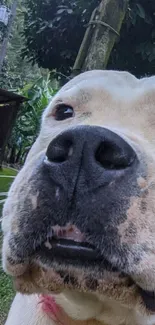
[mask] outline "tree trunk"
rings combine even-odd
[[[20,146],[20,148],[16,156],[16,158],[15,163],[18,164],[22,153],[22,146]]]
[[[8,139],[11,134],[12,128],[16,118],[20,103],[21,102],[10,102],[10,103],[2,105],[1,103],[0,108],[0,166],[2,166],[2,161],[3,163],[5,153],[5,149],[7,142]]]
[[[119,36],[119,34],[125,15],[127,8],[128,0],[102,0],[99,6],[93,13],[91,18],[78,54],[73,69],[72,77],[83,71],[95,69],[105,69],[107,65],[109,57],[116,40]]]
[[[9,20],[6,32],[1,46],[0,55],[0,74],[3,66],[3,65],[6,54],[7,46],[8,40],[9,42],[9,37],[11,32],[12,26],[16,13],[17,4],[17,0],[14,0],[13,4],[12,5],[11,11],[11,15]]]
[[[11,154],[9,160],[9,164],[12,165],[15,163],[16,155],[16,146],[13,146],[11,150]]]

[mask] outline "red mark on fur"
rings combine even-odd
[[[63,325],[61,321],[59,319],[59,315],[61,314],[61,310],[60,305],[59,307],[55,301],[54,297],[46,295],[40,295],[41,299],[40,299],[39,303],[41,303],[43,312],[47,314],[52,320],[61,325]]]

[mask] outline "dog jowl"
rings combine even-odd
[[[92,71],[80,75],[72,80],[60,90],[52,100],[43,114],[40,133],[30,152],[23,168],[19,173],[10,189],[8,197],[3,210],[3,231],[4,235],[3,250],[3,265],[6,272],[13,276],[17,290],[25,293],[46,292],[61,292],[65,288],[76,290],[105,294],[118,300],[123,299],[127,302],[131,296],[131,302],[139,301],[139,305],[153,312],[155,308],[154,298],[155,282],[154,272],[155,268],[155,203],[154,199],[155,189],[155,152],[154,148],[155,130],[155,112],[154,108],[155,96],[155,78],[143,79],[139,80],[127,73],[108,71]],[[126,298],[122,298],[125,290],[129,293]]]

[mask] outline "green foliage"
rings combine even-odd
[[[22,52],[24,57],[28,57],[33,63],[37,62],[40,67],[51,69],[49,70],[56,69],[63,73],[70,74],[70,69],[73,64],[84,34],[86,22],[88,23],[90,14],[97,4],[99,4],[100,0],[91,0],[85,3],[83,0],[73,0],[75,1],[67,0],[40,0],[36,1],[30,0],[26,0],[26,4],[27,10],[25,14],[25,18],[24,33],[26,41],[26,45]]]
[[[30,81],[34,81],[40,77],[42,74],[36,63],[32,68],[32,64],[27,62],[27,60],[21,57],[21,49],[24,45],[24,40],[22,36],[23,27],[24,21],[24,14],[25,10],[24,0],[18,0],[18,4],[17,9],[15,20],[14,20],[11,32],[9,36],[9,41],[7,47],[7,54],[5,58],[5,61],[2,68],[2,72],[0,76],[0,87],[7,89],[19,88],[23,88],[25,84],[29,83]],[[7,27],[2,23],[0,23],[0,44],[5,34],[5,32]],[[7,0],[2,4],[6,4],[9,9],[11,8],[12,0]]]
[[[24,33],[26,41],[22,54],[34,63],[38,63],[42,67],[51,69],[56,69],[68,75],[74,62],[86,28],[86,23],[88,22],[93,9],[100,3],[100,0],[92,0],[88,2],[81,0],[42,0],[35,1],[31,0],[26,0],[27,11],[25,14]],[[108,68],[117,69],[128,70],[138,76],[155,73],[155,0],[129,0],[129,5],[125,21],[122,28],[120,37],[115,47],[112,52],[108,66]]]
[[[13,288],[12,281],[3,271],[1,263],[0,264],[0,325],[4,324],[8,313],[9,308],[15,293],[14,292]],[[0,172],[0,192],[7,192],[13,180],[13,178],[17,173],[18,172],[13,169],[9,168],[3,168]],[[1,259],[1,253],[2,239],[1,224],[0,226],[0,261]],[[2,205],[0,202],[0,218],[1,220],[1,215]],[[0,197],[0,201],[2,199],[1,195]],[[3,177],[3,176],[7,176],[8,177]]]
[[[6,197],[8,190],[17,173],[17,171],[13,169],[9,168],[2,168],[4,169],[0,170],[0,220],[1,218],[1,214],[2,206]]]
[[[111,68],[123,70],[127,70],[138,76],[142,76],[155,74],[155,1],[153,0],[146,1],[144,0],[134,1],[136,0],[130,0],[128,9],[125,21],[121,30],[121,35],[119,40],[112,52],[108,66],[111,70]]]
[[[6,29],[6,25],[3,24],[5,23],[0,22],[0,43],[3,39],[5,34]],[[0,5],[3,5],[8,6],[9,5],[9,1],[5,0],[1,0]]]
[[[29,99],[28,101],[23,104],[17,119],[7,146],[7,162],[12,164],[17,163],[23,163],[27,154],[29,150],[36,138],[39,132],[41,116],[43,111],[48,104],[50,99],[55,94],[57,90],[56,84],[54,89],[50,79],[50,75],[49,73],[46,79],[42,77],[37,80],[26,85],[23,89],[19,91],[19,93]]]
[[[6,324],[5,323],[6,319],[10,306],[15,294],[15,292],[13,288],[12,279],[7,275],[4,272],[1,265],[0,266],[0,325]],[[0,241],[1,239],[1,233],[0,235]]]

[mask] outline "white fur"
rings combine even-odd
[[[93,316],[95,319],[100,321],[102,325],[155,325],[155,315],[151,316],[146,316],[138,313],[134,310],[128,309],[123,307],[114,301],[106,298],[104,299],[104,303],[95,298],[82,296],[75,293],[70,295],[71,296],[61,294],[61,295],[57,297],[57,302],[64,308],[65,312],[69,314],[69,316],[76,320],[83,320],[88,319]],[[12,305],[5,325],[58,325],[50,317],[43,313],[41,309],[41,305],[38,304],[39,300],[37,295],[26,296],[18,293],[15,298]],[[62,325],[68,325],[67,323]]]

